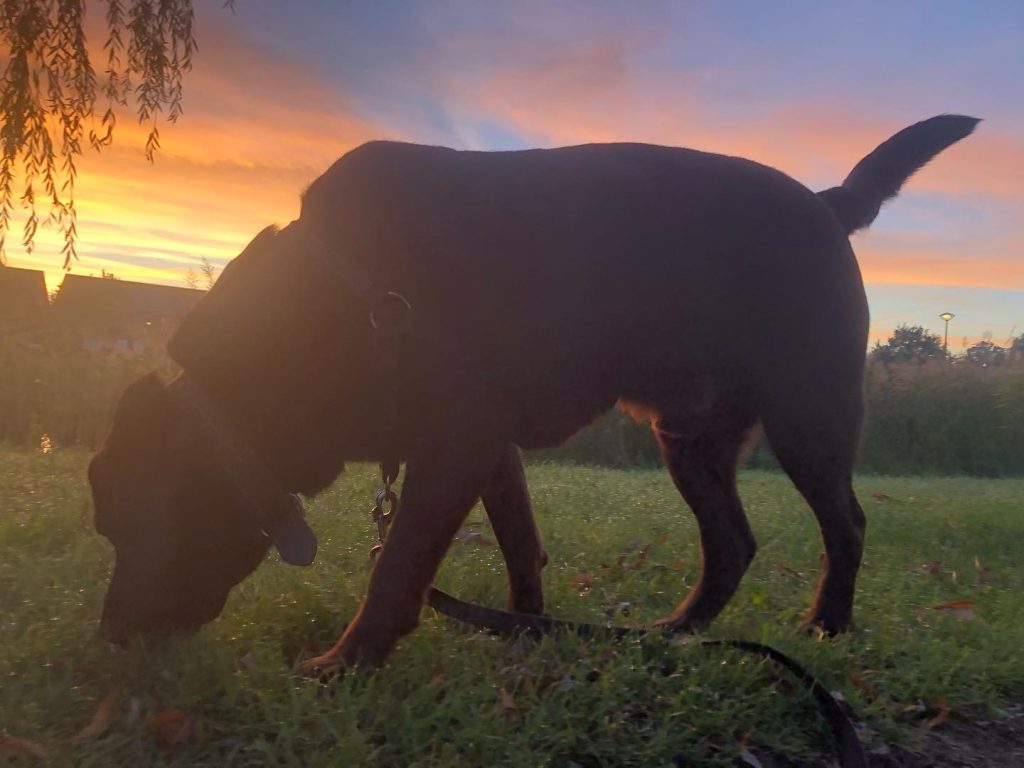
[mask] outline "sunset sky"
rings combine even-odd
[[[938,313],[951,310],[950,348],[990,331],[997,344],[1024,331],[1024,2],[786,2],[570,2],[281,2],[237,0],[235,16],[211,0],[196,0],[198,55],[186,83],[185,115],[177,125],[161,127],[162,148],[153,166],[143,159],[144,132],[123,115],[112,150],[82,159],[77,185],[80,243],[74,273],[97,274],[104,268],[124,278],[183,285],[185,273],[204,255],[222,266],[268,223],[285,223],[297,216],[299,193],[339,155],[368,139],[391,138],[470,149],[502,150],[603,141],[643,141],[743,155],[779,168],[816,190],[838,184],[861,157],[894,132],[925,117],[948,111],[985,118],[975,135],[949,150],[916,177],[867,232],[854,237],[871,304],[874,336],[884,336],[900,322],[942,330]],[[8,264],[47,270],[51,286],[61,280],[59,246],[52,233],[40,235],[35,254],[24,254],[15,231],[9,241]]]

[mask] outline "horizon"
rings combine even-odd
[[[641,12],[616,5],[528,3],[511,8],[388,2],[346,9],[320,1],[289,11],[274,3],[251,2],[235,12],[197,6],[198,54],[185,83],[184,117],[175,125],[161,125],[161,148],[152,166],[143,160],[143,129],[122,115],[113,148],[80,158],[77,197],[80,259],[72,265],[72,274],[112,272],[122,279],[185,287],[185,273],[205,255],[219,270],[266,225],[296,218],[300,192],[342,153],[372,138],[389,138],[468,149],[507,150],[606,141],[644,141],[739,155],[779,168],[816,191],[840,183],[858,160],[893,133],[917,121],[946,111],[983,118],[977,131],[918,172],[868,231],[853,236],[872,310],[871,340],[884,339],[901,323],[943,331],[939,313],[951,311],[950,349],[990,334],[995,344],[1024,331],[1024,102],[1008,98],[1024,77],[1024,7],[1011,3],[866,3],[854,10],[793,2],[772,10],[731,1],[704,8],[669,1],[646,4]],[[45,271],[49,291],[60,281],[60,246],[53,232],[40,229],[34,254],[23,252],[17,220],[8,236],[8,265]],[[92,45],[103,37],[93,24]]]

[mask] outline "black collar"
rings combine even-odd
[[[285,490],[267,465],[206,392],[186,371],[169,384],[168,390],[179,408],[207,437],[221,468],[249,505],[261,529],[270,539],[286,562],[296,565],[308,565],[313,561],[317,548],[316,536],[305,521],[302,503],[298,496]],[[367,273],[334,251],[306,224],[296,220],[277,233],[280,247],[288,248],[291,244],[316,260],[352,298],[365,304],[369,326],[386,351],[383,358],[392,362],[381,377],[393,387],[397,386],[397,340],[408,333],[408,315],[411,305],[402,294],[380,288]],[[388,446],[382,459],[385,477],[397,475],[398,459],[393,446],[394,417],[383,426]],[[385,306],[394,304],[398,309],[398,315],[385,311]],[[391,392],[391,397],[397,401],[397,392]]]
[[[168,390],[179,409],[199,430],[207,439],[221,469],[245,499],[262,531],[268,536],[285,562],[295,565],[310,565],[315,557],[317,546],[316,536],[305,521],[302,503],[297,495],[289,493],[282,487],[266,464],[194,379],[186,373],[182,373],[168,385]]]

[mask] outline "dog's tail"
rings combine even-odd
[[[969,135],[980,121],[976,118],[957,115],[939,115],[907,127],[884,142],[859,162],[841,185],[818,193],[826,201],[849,234],[868,226],[874,221],[883,203],[896,195],[903,184],[917,171],[943,150]]]

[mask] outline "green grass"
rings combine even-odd
[[[565,637],[511,641],[469,631],[425,610],[420,630],[402,642],[383,670],[353,674],[327,688],[293,678],[292,663],[331,644],[353,613],[367,580],[367,552],[375,540],[368,513],[375,473],[357,467],[309,507],[322,547],[315,566],[297,571],[271,559],[234,593],[223,616],[193,638],[159,651],[114,651],[94,635],[112,556],[110,546],[93,532],[82,453],[0,453],[0,761],[11,736],[46,747],[44,757],[24,757],[25,764],[75,765],[344,766],[731,765],[745,743],[806,759],[829,752],[828,736],[807,696],[768,664],[748,656],[651,641],[618,643]],[[812,589],[820,543],[813,517],[783,476],[754,472],[743,475],[742,491],[761,549],[740,590],[710,635],[768,642],[791,654],[847,699],[866,723],[866,742],[914,742],[924,727],[919,713],[947,706],[959,714],[995,709],[1024,686],[1024,515],[1024,480],[866,478],[857,485],[869,518],[869,539],[857,600],[858,631],[833,641],[819,641],[796,630]],[[651,619],[669,610],[696,578],[699,555],[694,522],[663,472],[537,465],[529,468],[533,499],[551,558],[545,577],[550,612],[561,617],[626,623]],[[466,598],[500,606],[506,588],[501,555],[494,546],[456,542],[438,584]],[[191,729],[161,738],[149,719],[174,707],[193,720]],[[103,734],[75,740],[105,696],[118,690]],[[956,599],[974,603],[973,621],[929,608]],[[491,536],[479,507],[466,526]],[[649,557],[632,569],[642,546],[649,544]]]

